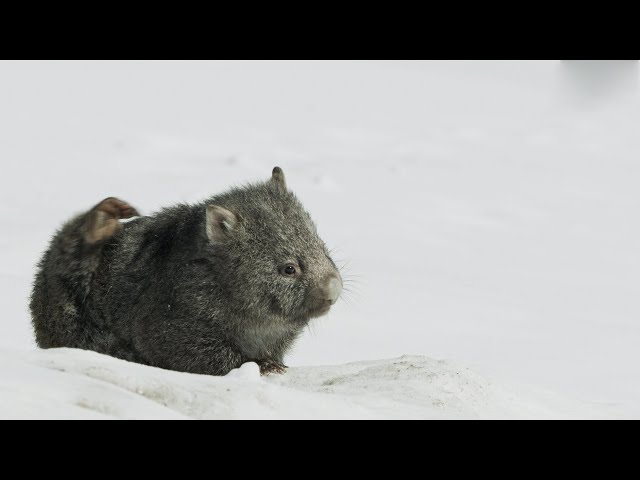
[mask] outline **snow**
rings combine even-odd
[[[588,405],[542,392],[520,392],[503,387],[468,369],[451,363],[419,356],[405,356],[394,359],[350,363],[342,366],[293,367],[284,375],[260,376],[258,364],[248,363],[222,377],[180,373],[131,363],[92,352],[73,349],[50,350],[8,355],[2,352],[0,368],[0,418],[9,419],[37,418],[197,419],[342,419],[541,418],[615,418],[616,412],[601,406]]]
[[[233,418],[569,418],[640,417],[640,221],[639,106],[637,65],[614,69],[626,81],[609,83],[606,74],[584,83],[585,73],[557,62],[13,62],[0,62],[0,223],[0,294],[3,309],[0,318],[0,417]],[[306,204],[335,257],[346,265],[351,292],[328,316],[314,321],[286,361],[291,367],[283,377],[258,378],[255,365],[247,365],[223,378],[208,378],[152,369],[85,352],[35,350],[26,307],[35,265],[53,231],[66,218],[108,196],[122,196],[145,214],[174,202],[198,200],[236,184],[266,178],[275,164],[284,168],[288,184]]]

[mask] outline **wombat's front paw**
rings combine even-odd
[[[123,201],[114,197],[110,197],[103,200],[90,211],[87,218],[85,240],[91,244],[110,237],[121,231],[122,227],[118,220],[140,215],[135,208]]]
[[[273,361],[267,360],[257,361],[260,368],[261,375],[280,374],[285,373],[288,367],[281,363]]]

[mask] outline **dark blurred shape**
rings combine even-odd
[[[562,60],[562,71],[566,88],[570,94],[575,95],[585,100],[628,94],[634,94],[638,88],[638,60]]]

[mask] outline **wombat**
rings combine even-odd
[[[287,189],[283,171],[275,166],[270,180],[235,188],[195,205],[182,204],[167,208],[152,216],[139,217],[123,224],[118,220],[138,216],[137,211],[128,203],[113,197],[107,198],[88,211],[68,221],[55,235],[38,265],[30,306],[37,344],[42,348],[69,347],[91,350],[123,359],[172,370],[221,376],[246,362],[257,362],[263,374],[284,372],[283,357],[310,319],[326,314],[342,292],[341,276],[311,218],[295,195]]]

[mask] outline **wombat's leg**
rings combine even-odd
[[[283,364],[279,362],[268,360],[260,360],[255,362],[259,365],[261,375],[280,374],[285,373],[288,367]]]
[[[123,201],[114,197],[110,197],[105,199],[88,212],[85,224],[85,241],[90,244],[94,244],[100,241],[111,237],[120,231],[122,227],[118,220],[128,218],[139,215],[135,208]]]

